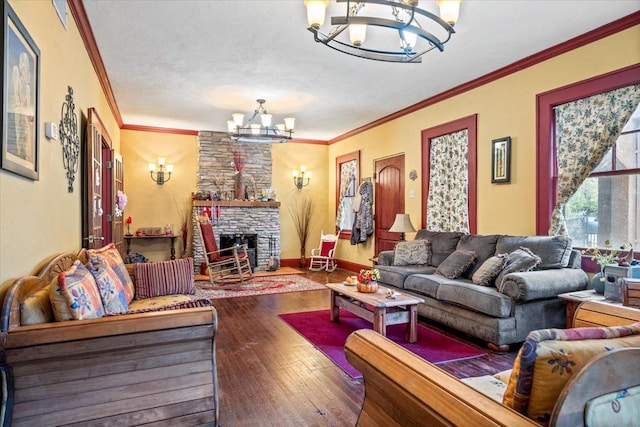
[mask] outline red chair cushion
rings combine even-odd
[[[329,252],[334,249],[335,245],[335,242],[332,242],[324,241],[321,243],[320,254],[322,256],[327,257],[329,256]]]

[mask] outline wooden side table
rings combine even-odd
[[[170,239],[170,259],[175,261],[175,241],[178,236],[176,235],[170,235],[144,236],[128,235],[130,236],[125,235],[124,238],[126,242],[126,255],[129,255],[131,251],[130,247],[132,240],[142,240],[165,239]]]
[[[621,302],[610,300],[592,290],[584,290],[586,291],[571,292],[558,295],[558,297],[566,301],[566,328],[581,326],[591,326],[601,324],[596,321],[592,322],[591,320],[586,323],[581,321],[575,322],[576,312],[581,305],[586,302],[591,303],[586,307],[599,307],[597,311],[603,313],[607,313],[600,316],[606,317],[615,313],[625,313],[629,315],[633,318],[637,317],[640,321],[640,309],[631,307],[623,306]],[[593,318],[598,318],[600,315],[596,314]]]

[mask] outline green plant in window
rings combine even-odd
[[[617,257],[619,253],[619,249],[614,249],[609,240],[605,240],[604,244],[605,248],[602,250],[597,247],[589,248],[582,251],[582,254],[591,255],[590,259],[595,262],[600,266],[600,270],[601,274],[600,280],[603,281],[605,280],[604,273],[604,269],[606,265],[615,263],[617,261]],[[620,250],[623,250],[632,245],[630,242],[625,242],[620,246]]]

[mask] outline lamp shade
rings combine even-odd
[[[408,233],[416,231],[411,222],[409,214],[396,214],[395,220],[389,231],[392,232]]]

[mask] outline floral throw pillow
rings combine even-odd
[[[128,302],[125,290],[117,275],[102,256],[97,256],[90,259],[90,271],[96,282],[106,314],[125,313],[128,311]]]
[[[131,302],[134,296],[134,286],[131,277],[130,277],[123,260],[119,252],[113,243],[111,243],[99,249],[90,249],[87,251],[89,260],[91,263],[93,258],[98,257],[103,257],[112,268],[120,280],[125,290],[128,302]]]
[[[501,271],[508,260],[509,256],[508,254],[500,254],[491,257],[484,262],[472,276],[472,283],[482,286],[489,286],[493,284],[493,281]]]
[[[431,249],[430,240],[426,239],[420,239],[408,242],[399,242],[394,249],[394,259],[393,263],[395,266],[416,265],[428,265],[431,258]]]
[[[76,260],[69,270],[59,274],[58,279],[58,284],[60,292],[66,301],[69,309],[75,320],[80,320],[92,318],[98,318],[104,316],[104,310],[95,280],[90,272],[80,261]]]

